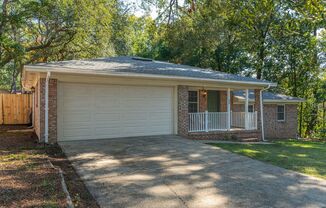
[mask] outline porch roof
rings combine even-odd
[[[281,94],[273,93],[264,91],[263,94],[263,100],[266,102],[292,102],[296,103],[303,102],[306,100],[301,98],[295,97],[293,97]],[[244,101],[245,99],[245,91],[241,90],[237,91],[233,91],[233,95],[238,99],[241,101]],[[252,100],[253,100],[255,96],[253,90],[249,90],[249,99]]]

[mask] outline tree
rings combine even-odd
[[[0,66],[1,74],[9,73],[12,79],[11,90],[17,85],[17,80],[21,74],[22,66],[29,63],[44,61],[62,60],[76,58],[87,58],[115,54],[114,49],[111,44],[112,22],[114,14],[117,12],[118,3],[113,0],[97,0],[92,2],[85,0],[58,0],[54,1],[50,0],[42,0],[38,1],[32,0],[23,0],[11,1],[7,0],[2,2],[1,6],[0,23]],[[1,78],[9,78],[6,74]],[[6,80],[1,80],[6,83]]]

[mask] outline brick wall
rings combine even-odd
[[[48,101],[49,107],[48,115],[49,121],[49,127],[48,131],[49,135],[48,134],[49,143],[56,143],[57,141],[57,80],[55,79],[50,79],[49,82],[49,103]],[[39,102],[40,108],[40,112],[39,117],[40,123],[39,132],[39,138],[40,142],[44,142],[45,124],[45,80],[46,79],[42,78],[39,80],[40,92],[40,104]]]
[[[238,140],[250,138],[256,138],[259,140],[261,137],[261,132],[257,130],[233,130],[231,131],[225,131],[205,132],[193,132],[188,134],[187,137],[188,138],[198,140]]]
[[[255,96],[254,111],[257,111],[257,130],[261,131],[261,109],[260,107],[261,103],[260,96],[260,90],[256,89],[254,91]],[[261,136],[261,134],[259,135]],[[261,137],[259,138],[261,139]]]
[[[264,121],[265,137],[271,139],[275,138],[277,139],[296,138],[297,134],[297,128],[298,124],[297,117],[297,105],[295,104],[285,104],[285,121],[277,121],[277,104],[264,104]]]
[[[188,133],[188,119],[189,121],[188,114],[188,88],[187,86],[183,86],[179,85],[177,90],[178,92],[178,134],[182,136],[186,136]]]
[[[233,104],[232,107],[232,111],[235,112],[244,112],[245,111],[245,107],[244,104]]]

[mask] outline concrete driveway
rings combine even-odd
[[[218,207],[326,207],[326,181],[306,176],[228,152],[224,150],[197,142],[188,140],[175,136],[158,136],[152,137],[124,138],[103,140],[67,142],[60,144],[93,195],[101,207],[121,207],[157,208],[161,207],[168,208],[191,207],[195,208]]]

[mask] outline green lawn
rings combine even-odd
[[[278,166],[288,169],[325,179],[326,179],[326,142],[318,142],[296,141],[279,141],[269,145],[257,144],[227,144],[223,143],[217,144],[210,144],[214,146],[220,147],[229,151],[243,155]]]

